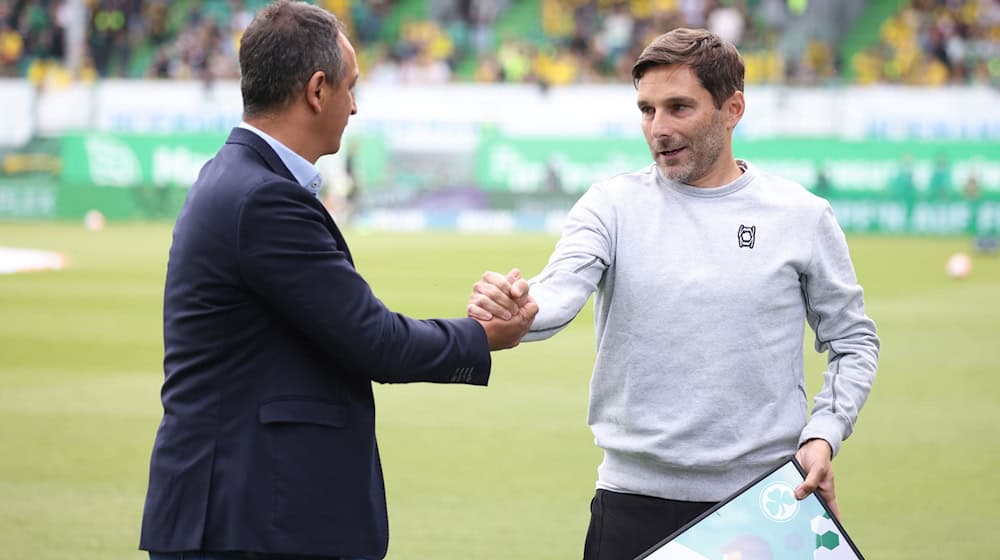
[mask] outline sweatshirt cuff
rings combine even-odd
[[[832,457],[836,457],[843,439],[843,427],[840,421],[835,417],[825,415],[811,418],[801,433],[798,444],[800,447],[807,441],[811,439],[822,439],[828,442],[832,451]]]

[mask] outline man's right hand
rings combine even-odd
[[[486,332],[490,351],[515,347],[529,329],[538,311],[537,303],[528,294],[529,288],[527,282],[521,278],[519,269],[514,269],[506,276],[488,270],[474,286],[473,293],[469,300],[468,313],[470,317],[480,322]]]
[[[496,317],[503,319],[510,319],[517,313],[519,308],[527,301],[529,289],[528,283],[521,276],[520,269],[514,268],[505,276],[497,272],[489,271],[484,272],[480,280],[473,285],[473,292],[468,301],[467,312],[469,317],[482,321],[488,321]]]

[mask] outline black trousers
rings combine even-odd
[[[591,503],[591,517],[584,548],[584,560],[632,560],[713,506],[716,502],[691,502],[663,499],[649,496],[619,493],[598,489]]]

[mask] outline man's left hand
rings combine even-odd
[[[839,520],[840,514],[836,499],[834,477],[832,466],[832,449],[828,442],[822,439],[811,439],[802,445],[797,452],[795,457],[806,472],[806,477],[804,481],[795,491],[796,498],[800,500],[816,490],[827,504],[834,516]]]

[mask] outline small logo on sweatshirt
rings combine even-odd
[[[755,241],[755,236],[756,226],[746,226],[742,224],[739,226],[738,239],[739,247],[753,249]]]

